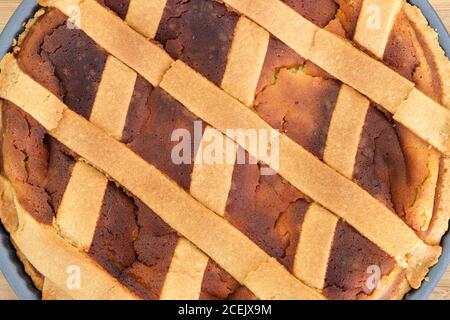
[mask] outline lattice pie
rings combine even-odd
[[[12,54],[3,59],[0,78],[2,106],[1,218],[27,270],[45,299],[398,299],[421,284],[431,266],[437,262],[441,252],[439,244],[448,227],[450,207],[450,63],[419,9],[401,0],[98,0],[41,0],[42,9],[29,21]],[[215,155],[214,161],[204,161],[208,152]]]

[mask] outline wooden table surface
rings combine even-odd
[[[1,31],[9,18],[21,0],[0,0],[0,31]],[[433,293],[431,297],[433,299],[450,300],[450,267],[449,269],[440,283]],[[448,29],[450,29],[450,0],[429,0],[429,1],[437,11],[444,22]],[[11,290],[0,272],[0,300],[9,299],[14,299],[16,298],[14,294]]]

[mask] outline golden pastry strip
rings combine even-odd
[[[135,84],[137,77],[137,73],[112,56],[108,56],[95,100],[90,117],[90,121],[116,139],[121,140],[126,121],[128,111],[131,99],[133,95]]]
[[[209,258],[197,248],[188,241],[186,239],[180,238],[177,245],[170,267],[163,286],[160,298],[162,300],[198,300],[200,296],[203,280],[205,270],[208,264]]]
[[[405,223],[387,208],[354,183],[345,178],[316,158],[285,135],[280,135],[280,168],[274,168],[283,177],[294,186],[328,209],[344,219],[369,239],[393,257],[400,259],[422,242]],[[269,131],[273,129],[254,113],[238,101],[225,93],[213,84],[180,61],[176,61],[167,73],[161,83],[161,87],[184,105],[192,112],[227,135],[228,129],[260,129]],[[253,156],[258,159],[259,155],[247,146],[242,145]],[[383,226],[387,224],[391,227],[387,230]]]
[[[354,36],[354,40],[381,59],[383,58],[384,52],[397,16],[401,9],[403,4],[403,0],[393,0],[389,1],[381,0],[364,0],[363,3]]]
[[[331,121],[324,153],[324,161],[329,165],[348,178],[352,180],[357,153],[367,114],[370,103],[368,99],[361,95],[356,91],[346,85],[342,85],[338,97]]]
[[[249,288],[254,294],[261,298],[269,296],[274,299],[322,299],[321,295],[298,280],[276,261],[270,257],[255,244],[225,220],[202,205],[157,169],[138,156],[123,144],[111,138],[91,123],[72,111],[54,96],[39,84],[20,71],[16,60],[7,55],[4,65],[3,77],[10,77],[8,90],[0,90],[1,97],[14,103],[35,118],[44,120],[43,124],[51,135],[123,186],[156,212],[163,220],[207,254],[238,281]],[[24,90],[24,86],[46,100],[41,102],[51,116],[42,117],[41,108],[34,109],[37,101],[16,93]],[[50,268],[38,264],[37,268],[52,281],[61,270],[58,266]],[[25,249],[24,253],[33,257],[33,253],[28,251],[29,246],[21,241],[20,247]],[[43,244],[44,240],[36,239],[35,245]],[[265,271],[270,271],[273,277],[265,277]],[[23,239],[35,239],[30,235],[26,234]],[[47,250],[33,248],[37,252],[44,252]],[[54,283],[64,283],[60,279]],[[35,259],[29,259],[34,265]],[[59,237],[59,242],[65,242]],[[56,258],[60,252],[56,252]]]
[[[409,96],[400,106],[396,114],[394,114],[394,119],[404,125],[417,135],[421,135],[426,141],[432,141],[446,148],[450,148],[450,112],[417,89],[414,89]]]
[[[339,79],[357,90],[385,108],[394,115],[401,103],[406,99],[413,88],[414,84],[386,66],[382,63],[372,58],[363,52],[357,49],[347,40],[325,30],[321,30],[316,33],[314,46],[309,51],[308,58],[321,67]]]
[[[215,129],[210,127],[206,127],[197,152],[195,163],[191,179],[190,194],[207,207],[219,215],[224,217],[227,200],[231,185],[237,148],[233,141],[228,139]],[[208,264],[209,258],[187,240],[180,238],[175,251],[171,264],[161,295],[161,299],[190,300],[195,300],[199,299],[204,274]],[[207,149],[211,139],[219,134],[224,137],[224,157],[229,156],[230,158],[223,164],[219,164],[209,163],[205,150]],[[227,155],[225,151],[228,150],[225,143],[229,143],[232,147],[231,152]]]
[[[60,100],[48,92],[43,90],[34,92],[33,89],[36,85],[35,81],[21,71],[16,61],[13,61],[14,66],[10,68],[10,65],[12,57],[8,55],[2,62],[0,78],[0,88],[3,98],[7,96],[11,99],[18,101],[19,104],[17,106],[21,108],[26,107],[28,110],[23,109],[27,112],[33,112],[33,118],[50,130],[55,129],[62,117],[64,111],[64,107],[61,104]],[[16,79],[21,88],[14,83],[11,83],[10,79]],[[27,92],[26,98],[23,92]]]
[[[325,209],[313,203],[307,212],[301,232],[294,265],[294,274],[311,287],[319,289],[323,289],[325,282],[330,252],[334,238],[336,227],[339,219],[334,215]]]
[[[82,249],[87,252],[92,242],[101,210],[104,196],[108,183],[108,179],[98,171],[82,161],[78,161],[73,168],[72,175],[63,196],[62,202],[57,214],[56,223],[59,229],[61,236],[77,247]]]
[[[196,157],[193,172],[191,178],[190,194],[207,207],[221,216],[224,216],[229,193],[231,187],[232,179],[236,157],[237,147],[234,141],[225,136],[219,131],[211,127],[206,127]],[[224,162],[219,164],[209,162],[213,159],[208,159],[209,154],[207,149],[213,139],[219,135],[223,137],[223,158]]]
[[[155,36],[167,2],[167,0],[130,0],[128,11],[125,21],[134,29],[148,38],[153,38]]]
[[[269,42],[269,34],[267,31],[245,17],[241,17],[238,22],[236,28],[224,75],[221,86],[224,90],[248,106],[252,106],[254,101],[255,93],[266,55]]]

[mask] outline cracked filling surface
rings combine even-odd
[[[262,175],[258,164],[235,165],[232,182],[226,209],[226,218],[260,247],[270,255],[276,259],[292,272],[295,254],[304,217],[310,203],[305,196],[278,175]]]
[[[186,1],[172,0],[168,0],[155,39],[164,45],[165,50],[175,59],[180,59],[211,81],[220,86],[225,70],[228,53],[230,49],[234,32],[239,17],[235,12],[228,11],[226,7],[214,1],[194,0]]]
[[[144,299],[158,299],[162,289],[178,239],[178,234],[164,222],[149,208],[137,199],[128,196],[120,189],[110,182],[106,192],[100,217],[89,253],[98,262],[126,286]]]
[[[11,103],[5,102],[2,108],[2,126],[3,134],[1,143],[3,156],[2,167],[2,174],[10,180],[16,191],[18,200],[23,207],[39,222],[51,225],[59,207],[70,177],[75,162],[72,152],[56,140],[48,135],[45,129],[32,118]]]
[[[194,148],[194,131],[195,121],[201,121],[186,109],[186,108],[160,88],[156,88],[151,94],[148,100],[148,113],[140,114],[140,116],[147,119],[144,124],[140,133],[129,143],[129,147],[140,156],[163,172],[185,189],[188,190],[191,183],[191,176],[193,169],[193,161],[191,161],[196,152]],[[191,146],[190,155],[185,155],[183,150],[176,154],[176,164],[172,158],[172,150],[181,142],[189,142],[186,140],[191,140],[188,146]],[[180,135],[176,134],[179,131]]]
[[[370,286],[370,276],[380,277],[389,274],[395,265],[395,260],[389,256],[359,233],[353,228],[341,220],[337,226],[329,261],[326,275],[324,293],[329,299],[351,300],[363,298],[372,292],[376,288]]]

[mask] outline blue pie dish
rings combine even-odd
[[[22,264],[17,257],[16,252],[12,245],[8,234],[0,223],[0,270],[3,274],[18,298],[24,300],[37,300],[41,297],[40,293],[34,286],[31,280],[24,270]],[[24,0],[18,7],[3,31],[0,36],[0,59],[11,50],[13,41],[23,29],[24,23],[34,15],[38,8],[38,6],[35,0]],[[437,285],[449,266],[450,260],[450,233],[448,232],[442,241],[443,253],[439,260],[438,264],[433,267],[430,272],[427,279],[422,285],[420,289],[412,291],[406,298],[408,300],[426,300]],[[439,34],[439,41],[447,56],[450,57],[450,37],[446,28],[428,1],[424,0],[409,0],[410,3],[419,7],[430,24]]]

